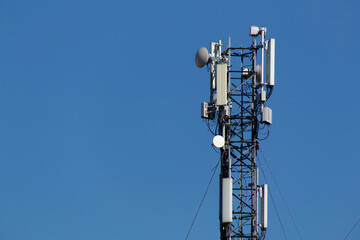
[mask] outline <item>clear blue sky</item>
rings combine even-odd
[[[36,0],[32,1],[2,0],[0,4],[0,240],[91,240],[184,239],[218,158],[211,146],[211,136],[200,116],[200,102],[208,100],[208,73],[194,65],[194,54],[198,48],[230,35],[234,45],[249,44],[248,29],[250,25],[267,26],[269,37],[276,37],[276,87],[269,104],[273,111],[273,124],[270,137],[262,143],[262,148],[280,186],[304,239],[342,240],[360,215],[360,170],[359,135],[360,131],[359,76],[360,2],[353,0],[299,0],[249,1],[240,0],[222,1],[164,1],[67,0],[57,1]],[[216,177],[189,239],[218,239],[218,181]],[[299,239],[274,185],[269,182],[289,239]],[[268,239],[284,239],[274,209],[270,206]],[[360,225],[348,239],[360,239]]]

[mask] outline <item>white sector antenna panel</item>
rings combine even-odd
[[[261,187],[262,192],[261,201],[261,220],[260,218],[261,223],[261,227],[264,229],[266,229],[268,226],[268,186],[269,185],[265,184]]]
[[[274,84],[275,78],[274,80],[275,72],[275,39],[269,39],[267,44],[266,59],[266,81],[269,86],[274,86]]]
[[[226,63],[216,64],[216,76],[217,104],[218,106],[222,106],[227,105],[227,65]]]
[[[223,178],[222,181],[222,209],[221,222],[224,223],[231,223],[232,221],[232,178]]]

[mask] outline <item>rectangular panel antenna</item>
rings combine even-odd
[[[222,211],[221,222],[226,223],[231,223],[232,221],[232,178],[223,178],[222,181],[222,188],[221,186],[222,192]]]
[[[222,106],[227,105],[227,65],[226,63],[216,64],[216,77],[217,97],[217,104],[218,106]]]
[[[262,189],[261,204],[261,225],[262,229],[266,229],[268,224],[268,186],[269,185],[265,184],[260,188]]]
[[[275,39],[272,38],[267,41],[266,61],[266,81],[269,86],[274,86],[275,66]]]

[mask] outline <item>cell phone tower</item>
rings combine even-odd
[[[271,95],[274,86],[275,52],[275,39],[265,39],[267,29],[263,27],[250,26],[250,33],[253,44],[249,47],[231,47],[230,37],[226,50],[222,51],[222,42],[211,42],[209,51],[205,48],[200,48],[195,55],[195,62],[199,69],[207,65],[210,75],[210,101],[201,103],[201,117],[205,119],[211,132],[215,135],[213,139],[213,145],[220,149],[220,202],[219,206],[220,240],[241,239],[249,239],[256,240],[265,238],[267,226],[267,208],[268,188],[267,184],[259,185],[259,177],[257,165],[257,152],[259,148],[259,141],[267,138],[269,134],[269,129],[272,122],[272,110],[264,105]],[[260,57],[260,63],[256,62]],[[260,42],[256,43],[259,37]]]

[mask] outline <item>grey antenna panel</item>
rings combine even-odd
[[[274,80],[275,74],[275,39],[272,38],[268,40],[268,44],[266,54],[266,81],[269,86],[274,86],[275,78]]]

